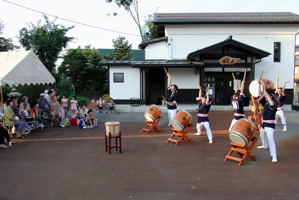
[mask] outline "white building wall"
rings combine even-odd
[[[155,43],[154,43],[147,46],[145,50],[145,59],[167,59],[168,57],[168,47],[167,42],[163,41]]]
[[[193,68],[170,68],[168,69],[171,76],[172,83],[177,85],[179,88],[180,89],[196,89],[197,87],[197,82],[199,79],[199,73]]]
[[[110,96],[114,99],[129,99],[132,97],[136,97],[140,98],[140,69],[138,68],[132,68],[129,66],[122,67],[118,67],[114,66],[116,67],[110,67],[109,70],[109,90]],[[116,73],[124,73],[124,82],[122,83],[114,83],[113,78],[113,74]]]
[[[293,89],[294,65],[295,34],[298,32],[298,27],[291,25],[166,25],[166,33],[169,39],[168,52],[168,59],[186,59],[187,55],[192,52],[223,41],[229,36],[232,35],[233,39],[268,52],[272,54],[265,58],[263,58],[261,63],[256,64],[255,78],[259,78],[262,71],[264,71],[263,77],[275,81],[277,74],[279,74],[281,86],[284,81],[290,81],[286,88]],[[281,62],[273,62],[273,56],[274,42],[281,42]]]

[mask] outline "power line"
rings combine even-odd
[[[57,18],[58,19],[69,22],[76,24],[77,24],[88,27],[102,30],[117,33],[127,35],[138,37],[140,37],[140,35],[135,34],[131,33],[123,32],[115,30],[109,29],[102,27],[92,25],[76,21],[61,17],[57,16],[47,13],[30,8],[16,3],[5,0],[2,0],[2,1],[22,8],[34,12],[45,15]]]

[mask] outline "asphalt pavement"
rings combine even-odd
[[[223,200],[240,199],[253,199],[257,200],[274,199],[291,200],[299,199],[299,175],[296,170],[299,166],[299,131],[298,126],[299,112],[287,110],[288,132],[282,132],[282,127],[278,124],[275,135],[278,153],[278,163],[272,163],[268,150],[255,150],[256,161],[248,160],[240,167],[236,162],[230,161],[224,162],[224,158],[230,148],[227,128],[232,118],[232,111],[223,110],[219,111],[212,110],[209,115],[215,143],[209,144],[205,133],[201,136],[194,136],[195,128],[187,135],[192,139],[192,143],[185,142],[178,146],[166,142],[171,133],[171,127],[168,127],[167,115],[163,111],[163,119],[159,125],[163,132],[147,134],[140,131],[146,123],[142,112],[134,112],[98,113],[97,116],[100,122],[98,128],[88,129],[80,129],[75,126],[64,128],[48,128],[40,132],[35,132],[8,149],[0,149],[0,179],[1,183],[0,192],[0,200],[123,200],[127,199],[146,200],[166,200],[219,199]],[[119,153],[113,150],[111,155],[105,152],[104,141],[104,125],[105,121],[121,121],[123,152]],[[192,120],[193,126],[196,120]]]

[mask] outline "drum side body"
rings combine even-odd
[[[247,145],[252,137],[254,136],[256,129],[256,125],[251,120],[244,118],[239,120],[238,120],[232,128],[232,129],[229,135],[230,138],[233,143]],[[243,141],[245,142],[242,142]]]
[[[150,105],[150,107],[146,109],[146,113],[148,114],[146,117],[146,114],[144,115],[146,119],[150,121],[154,121],[158,119],[161,115],[161,110],[155,105]]]
[[[173,118],[172,122],[171,120],[171,124],[176,130],[176,126],[177,127],[179,126],[176,124],[180,124],[181,127],[186,128],[190,123],[192,118],[191,114],[185,111],[181,110],[179,110],[175,115]]]

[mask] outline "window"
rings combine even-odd
[[[123,83],[124,81],[124,73],[113,73],[113,82],[116,83]]]
[[[274,42],[274,52],[273,61],[276,62],[280,62],[281,58],[281,43],[279,42]]]

